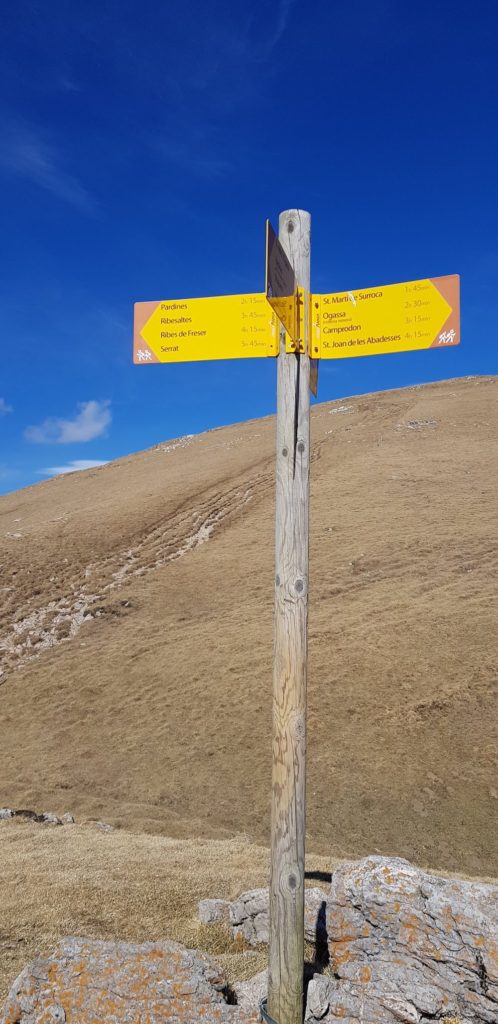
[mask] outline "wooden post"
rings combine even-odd
[[[286,354],[282,336],[278,361],[276,481],[276,551],[273,702],[273,735],[269,971],[267,1014],[278,1024],[302,1024],[303,1017],[305,817],[306,684],[307,680],[307,627],[309,536],[309,354]],[[305,289],[304,324],[307,339],[308,299],[310,284],[310,214],[299,210],[288,210],[281,214],[279,220],[279,239],[294,269],[298,285]]]

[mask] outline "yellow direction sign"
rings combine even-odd
[[[270,356],[279,355],[279,331],[276,317],[268,303],[264,293],[135,303],[134,309],[134,364],[144,364]]]
[[[459,275],[435,278],[327,295],[313,295],[311,299],[311,332],[310,355],[316,358],[341,358],[453,346],[460,343]]]
[[[289,336],[291,341],[296,341],[300,335],[297,320],[297,294],[296,281],[293,269],[277,236],[268,219],[266,225],[266,297]]]

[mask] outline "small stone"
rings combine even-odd
[[[48,812],[44,812],[40,817],[41,822],[47,824],[58,825],[62,825],[62,820],[56,815],[52,813]]]
[[[198,914],[200,922],[204,924],[212,924],[225,921],[228,922],[230,905],[229,901],[218,899],[204,899],[199,902],[198,907]]]
[[[268,980],[268,971],[265,969],[250,979],[236,983],[233,987],[237,1000],[237,1004],[243,1011],[258,1011],[261,1001],[267,996]]]
[[[14,817],[14,811],[9,808],[0,808],[0,820],[5,819],[9,819]]]
[[[64,825],[76,823],[74,818],[70,813],[66,812],[62,817],[61,821]]]
[[[307,997],[307,1015],[306,1020],[321,1020],[329,1010],[329,1000],[327,994],[327,989],[328,979],[324,978],[319,975],[315,975],[313,979],[309,982]]]

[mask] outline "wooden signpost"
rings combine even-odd
[[[261,1018],[269,1024],[303,1024],[306,706],[309,545],[310,387],[316,395],[319,358],[340,358],[457,345],[460,341],[459,304],[459,279],[457,275],[325,295],[310,295],[310,214],[300,210],[288,210],[280,215],[278,239],[268,222],[266,234],[266,293],[135,303],[134,332],[134,362],[139,365],[197,360],[277,356],[275,587],[273,692],[273,736],[269,963],[268,998],[261,1003]]]
[[[305,783],[309,522],[310,406],[309,390],[310,362],[308,354],[287,353],[281,345],[277,369],[275,573],[273,703],[273,732],[269,962],[267,1018],[281,1024],[301,1024],[303,1012],[305,822]],[[307,317],[310,282],[310,214],[291,209],[280,215],[279,237],[296,275],[297,285],[304,290],[304,339],[308,333]]]

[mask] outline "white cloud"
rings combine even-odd
[[[4,398],[0,398],[0,416],[5,415],[13,411],[12,406],[8,405]]]
[[[103,435],[111,422],[112,417],[109,400],[101,401],[92,400],[78,404],[79,413],[71,420],[65,420],[61,418],[49,417],[39,425],[28,427],[25,432],[25,438],[29,441],[35,443],[52,443],[61,444],[83,442],[87,442]]]
[[[44,468],[37,472],[41,475],[56,476],[99,467],[107,464],[107,460],[73,460],[64,465]]]
[[[63,168],[63,156],[41,137],[35,128],[23,121],[12,121],[2,126],[2,146],[0,152],[0,166],[9,172],[28,179],[60,199],[88,213],[92,212],[93,204],[89,194],[76,178]]]

